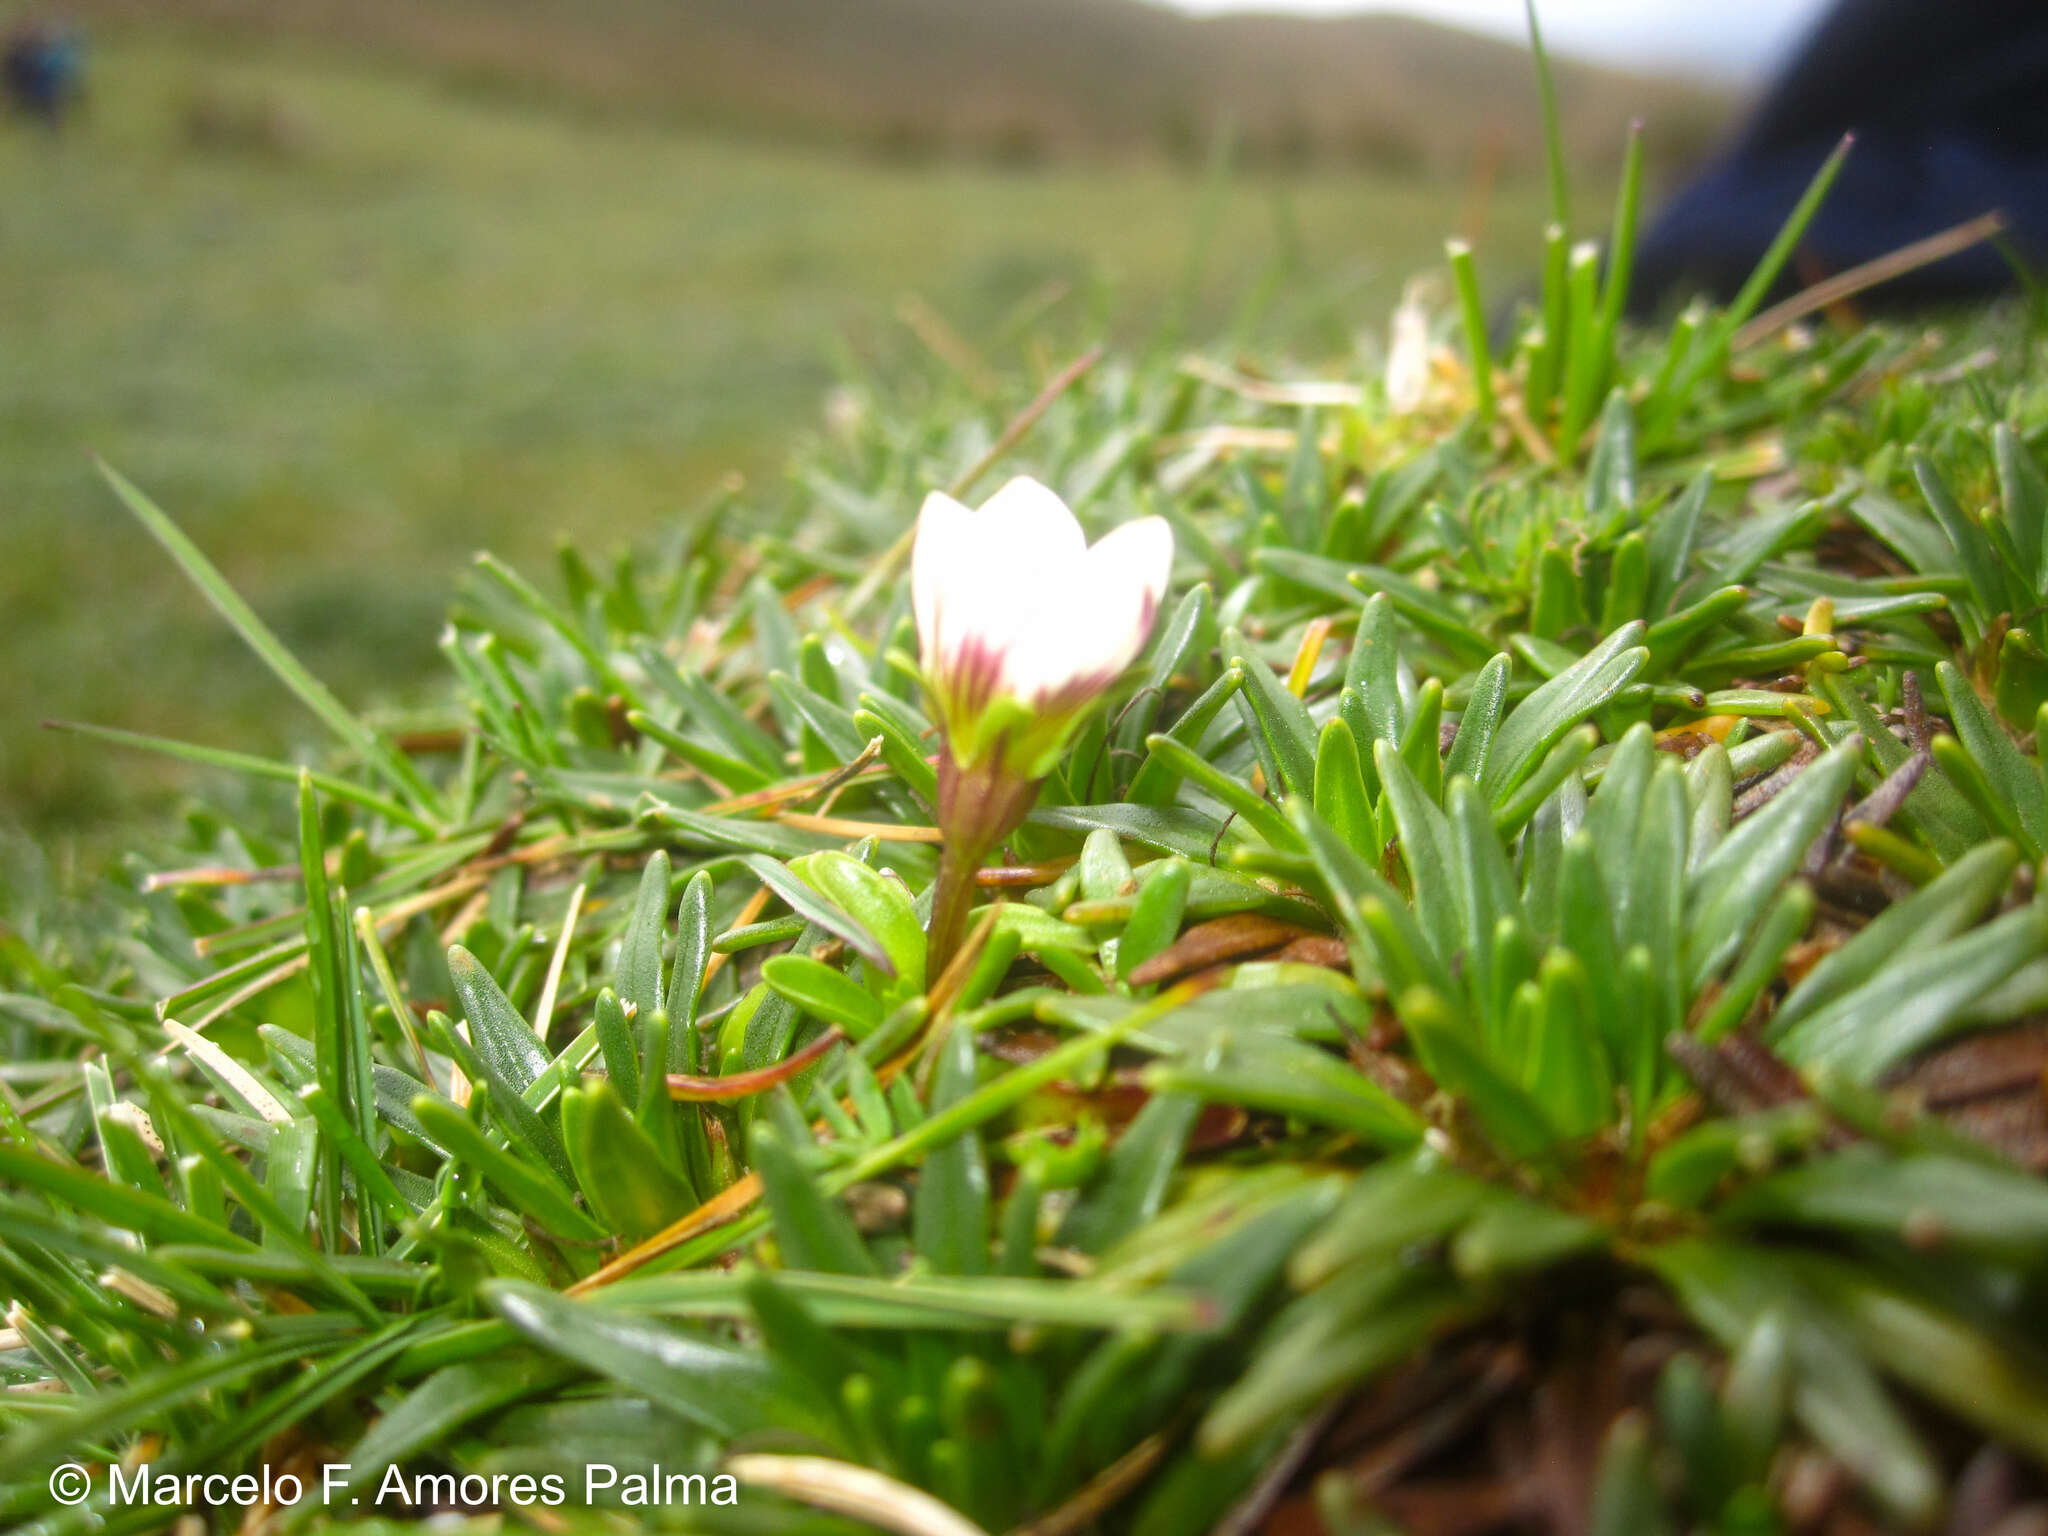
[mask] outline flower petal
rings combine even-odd
[[[975,565],[974,514],[966,506],[944,492],[934,491],[926,497],[918,518],[912,558],[912,598],[920,649],[929,667],[945,652],[943,611],[963,600],[969,601],[978,581]]]
[[[1171,527],[1163,518],[1147,517],[1120,526],[1087,551],[1080,564],[1040,593],[1005,655],[1003,687],[1038,708],[1099,690],[1115,679],[1145,647],[1169,582],[1174,547]]]
[[[1012,478],[983,504],[977,513],[977,532],[984,541],[984,554],[1005,581],[1018,572],[1008,564],[1014,559],[1028,565],[1033,573],[1055,574],[1086,555],[1086,536],[1073,513],[1055,492],[1029,475]]]
[[[937,515],[939,542],[924,569],[923,598],[919,597],[918,565],[914,559],[913,592],[927,671],[944,677],[972,657],[977,671],[996,669],[1022,622],[1043,593],[1067,582],[1086,555],[1086,538],[1073,514],[1053,491],[1029,477],[1016,477],[971,514],[947,497]]]

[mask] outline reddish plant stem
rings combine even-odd
[[[694,1102],[730,1102],[762,1092],[791,1079],[823,1056],[846,1035],[838,1026],[832,1026],[810,1044],[777,1063],[765,1068],[718,1077],[705,1077],[682,1074],[667,1074],[667,1084],[671,1100]]]
[[[945,836],[933,893],[933,903],[927,931],[927,978],[939,978],[965,938],[977,893],[976,874],[987,856],[1024,820],[1036,798],[1038,783],[1004,771],[1000,742],[995,750],[970,768],[957,766],[948,750],[940,752],[938,766],[938,823]]]
[[[942,974],[965,938],[977,892],[975,875],[982,861],[981,853],[965,854],[957,844],[949,843],[942,848],[927,936],[926,976],[935,979]]]

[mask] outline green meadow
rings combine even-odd
[[[438,696],[437,627],[476,547],[533,568],[564,535],[597,549],[656,541],[736,473],[769,487],[837,383],[872,398],[916,390],[946,368],[1033,379],[1096,339],[1196,345],[1219,356],[1255,337],[1265,354],[1374,368],[1387,313],[1408,276],[1440,260],[1441,238],[1478,216],[1493,293],[1512,281],[1543,217],[1540,187],[1510,179],[1475,200],[1464,187],[1330,169],[1221,177],[1152,160],[1106,159],[1020,170],[967,159],[898,161],[806,143],[722,138],[650,119],[292,47],[105,33],[94,38],[89,112],[59,138],[9,122],[0,143],[0,472],[7,550],[0,572],[0,819],[73,841],[191,781],[175,766],[106,752],[37,728],[44,717],[79,718],[261,751],[292,751],[311,729],[115,503],[92,468],[101,455],[171,509],[285,639],[353,704],[397,710]],[[906,297],[954,338],[903,322]],[[1605,189],[1583,186],[1590,228]]]

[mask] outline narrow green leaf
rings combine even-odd
[[[1496,656],[1481,669],[1474,682],[1470,696],[1458,722],[1457,734],[1444,764],[1445,779],[1463,775],[1477,782],[1482,780],[1507,699],[1511,664],[1508,655]]]
[[[2037,861],[2048,851],[2048,786],[2044,786],[2041,766],[2022,755],[1990,711],[1986,708],[1965,676],[1951,662],[1944,661],[1936,668],[1956,734],[1990,785],[1995,804],[2009,811],[2028,857]]]
[[[351,1449],[347,1479],[337,1479],[336,1496],[378,1486],[390,1466],[406,1464],[443,1444],[464,1427],[487,1414],[553,1388],[575,1373],[570,1365],[521,1350],[494,1353],[490,1358],[449,1365],[435,1372],[378,1418]],[[310,1515],[321,1507],[317,1500],[303,1506]]]
[[[2048,1458],[2048,1395],[2037,1345],[1979,1330],[1966,1317],[1944,1309],[1867,1267],[1809,1251],[1794,1258],[1795,1271],[1870,1355],[1892,1373],[1964,1419],[2037,1459]]]
[[[1247,785],[1223,772],[1201,755],[1170,736],[1155,735],[1147,739],[1153,761],[1159,762],[1177,778],[1184,778],[1217,799],[1270,845],[1284,850],[1298,846],[1298,840],[1279,812]],[[1195,856],[1207,857],[1205,847]]]
[[[1700,518],[1715,479],[1711,469],[1703,469],[1689,481],[1683,491],[1648,520],[1650,577],[1645,606],[1645,614],[1664,614],[1684,582]],[[1655,653],[1658,649],[1654,625],[1647,638]]]
[[[1451,1267],[1460,1277],[1473,1282],[1498,1281],[1518,1273],[1546,1269],[1575,1256],[1601,1248],[1609,1234],[1595,1221],[1539,1202],[1506,1195],[1496,1195],[1480,1202],[1470,1219],[1457,1232],[1450,1246]]]
[[[1582,659],[1538,688],[1509,714],[1501,726],[1480,783],[1498,806],[1537,768],[1543,754],[1558,743],[1570,729],[1602,707],[1640,671],[1648,655],[1639,643],[1644,630],[1640,622],[1632,622],[1611,634]]]
[[[513,1005],[495,979],[468,950],[456,944],[448,949],[448,970],[471,1033],[471,1042],[480,1057],[517,1093],[523,1093],[547,1069],[549,1059],[529,1024]]]
[[[583,1086],[566,1089],[562,1096],[562,1132],[571,1165],[598,1221],[622,1238],[635,1242],[658,1231],[699,1205],[699,1193],[674,1169],[628,1112],[618,1092],[606,1080],[592,1078]]]
[[[1357,945],[1376,954],[1390,981],[1405,986],[1428,984],[1440,991],[1448,988],[1448,975],[1410,909],[1381,874],[1318,818],[1311,808],[1296,802],[1289,808],[1334,904],[1334,913]]]
[[[1228,667],[1190,705],[1163,736],[1190,749],[1196,747],[1219,713],[1243,684],[1242,671]],[[1147,755],[1130,782],[1127,799],[1133,807],[1156,807],[1168,805],[1181,775],[1151,746],[1157,736],[1143,737]]]
[[[1777,1259],[1751,1246],[1699,1239],[1681,1241],[1648,1250],[1643,1259],[1674,1288],[1688,1311],[1727,1349],[1738,1349],[1761,1319],[1775,1315],[1787,1320],[1794,1372],[1793,1411],[1808,1433],[1846,1465],[1898,1516],[1914,1524],[1926,1523],[1939,1508],[1941,1479],[1933,1458],[1884,1391],[1834,1309],[1826,1309]]]
[[[306,1350],[306,1342],[297,1338],[242,1343],[228,1350],[209,1350],[183,1362],[147,1373],[134,1381],[113,1386],[85,1400],[75,1412],[15,1432],[0,1442],[0,1477],[13,1477],[32,1468],[40,1474],[42,1466],[74,1447],[96,1444],[139,1426],[204,1395],[258,1379]]]
[[[611,988],[600,990],[594,1005],[594,1026],[608,1075],[621,1097],[629,1104],[638,1104],[640,1100],[640,1066],[638,1049],[623,1006]]]
[[[2007,887],[2019,858],[2011,842],[1996,840],[1973,849],[1928,886],[1893,904],[1845,943],[1827,954],[1812,968],[1773,1013],[1767,1031],[1772,1038],[1779,1038],[1812,1014],[1919,952],[1959,935],[1985,913]]]
[[[52,1161],[27,1149],[0,1140],[0,1174],[8,1184],[41,1191],[61,1206],[154,1241],[221,1245],[244,1249],[250,1246],[245,1239],[183,1211],[161,1193],[111,1182],[77,1167]]]
[[[774,955],[761,964],[761,978],[781,997],[810,1016],[842,1028],[855,1041],[867,1038],[880,1024],[885,1013],[881,1002],[843,973],[805,954]]]
[[[1319,736],[1315,767],[1314,805],[1316,813],[1357,855],[1377,863],[1383,851],[1356,740],[1351,727],[1342,719],[1334,717],[1326,722]]]
[[[1606,395],[1586,472],[1586,500],[1588,513],[1597,519],[1632,513],[1636,504],[1638,480],[1635,420],[1625,389],[1618,384]],[[1569,362],[1565,411],[1560,427],[1560,445],[1565,454],[1574,455],[1605,379],[1608,346],[1598,329],[1598,321],[1590,316],[1590,293],[1574,294],[1575,319],[1584,313],[1583,350]],[[1580,281],[1583,288],[1591,288],[1591,262]],[[1633,610],[1617,615],[1616,623],[1641,616]],[[1627,547],[1625,540],[1616,557]]]
[[[1697,1026],[1696,1033],[1703,1042],[1714,1042],[1740,1026],[1758,997],[1773,982],[1788,951],[1806,932],[1814,916],[1815,898],[1811,887],[1801,880],[1788,885],[1765,914],[1748,949]]]
[[[623,1314],[517,1282],[495,1279],[481,1289],[486,1303],[521,1334],[566,1362],[609,1379],[727,1440],[766,1429],[813,1434],[832,1444],[837,1437],[828,1412],[760,1352],[700,1337],[670,1324]]]
[[[1306,795],[1313,793],[1316,734],[1306,708],[1282,683],[1270,668],[1256,656],[1232,655],[1229,665],[1244,678],[1237,700],[1258,742],[1276,793]]]
[[[894,979],[898,973],[880,940],[855,917],[782,864],[757,854],[746,857],[747,867],[804,921],[843,939],[849,947],[881,975]]]
[[[624,928],[613,975],[613,987],[621,1001],[632,1006],[641,1017],[648,1017],[663,1007],[662,944],[670,881],[670,863],[666,853],[657,849],[645,864],[632,908]]]
[[[1137,754],[1156,725],[1166,691],[1194,668],[1197,658],[1213,646],[1215,639],[1214,601],[1209,585],[1199,582],[1187,592],[1152,642],[1143,683],[1129,705],[1120,714],[1114,728],[1116,744],[1123,752]]]
[[[1371,749],[1377,740],[1398,743],[1403,734],[1406,716],[1399,685],[1400,659],[1393,601],[1383,592],[1366,599],[1346,669],[1344,696],[1349,713],[1344,715],[1354,734],[1362,760],[1370,772]]]
[[[1737,295],[1717,321],[1711,345],[1705,354],[1717,367],[1736,331],[1751,318],[1778,280],[1829,193],[1851,149],[1854,137],[1846,133],[1815,173],[1804,192]]]
[[[1770,893],[1790,876],[1835,813],[1852,784],[1862,749],[1861,737],[1852,735],[1803,769],[1788,789],[1736,826],[1695,871],[1688,903],[1688,969],[1695,988],[1731,959]]]
[[[1593,1013],[1585,964],[1570,950],[1559,948],[1545,956],[1539,967],[1538,1000],[1530,1049],[1531,1070],[1528,1081],[1532,1097],[1543,1106],[1547,1119],[1566,1137],[1584,1137],[1611,1121],[1615,1110],[1612,1071],[1605,1050],[1601,1025]]]
[[[750,1160],[761,1177],[766,1203],[772,1218],[776,1240],[788,1267],[843,1274],[870,1275],[878,1273],[876,1263],[843,1206],[821,1192],[796,1154],[773,1125],[764,1119],[755,1124],[750,1143]]]
[[[1399,745],[1399,754],[1426,798],[1433,803],[1441,803],[1443,780],[1441,743],[1442,710],[1444,691],[1440,680],[1431,677],[1417,688],[1410,717]]]
[[[1329,1399],[1340,1388],[1365,1379],[1411,1355],[1469,1305],[1459,1289],[1425,1270],[1388,1266],[1345,1276],[1284,1308],[1246,1373],[1219,1397],[1197,1430],[1197,1447],[1207,1457],[1225,1453]]]
[[[935,805],[937,798],[936,774],[928,755],[915,737],[903,729],[893,717],[893,713],[877,707],[881,702],[877,694],[861,694],[861,708],[854,710],[852,721],[855,731],[870,741],[880,737],[882,758],[910,792],[927,806]]]
[[[302,775],[309,775],[315,790],[331,799],[345,800],[377,815],[422,833],[433,834],[437,829],[435,821],[346,777],[305,768],[300,765],[231,750],[179,741],[87,722],[49,721],[47,727],[106,743],[159,754],[176,760],[264,779],[295,784]]]
[[[1866,1144],[1772,1174],[1747,1188],[1719,1209],[1722,1220],[1820,1227],[1892,1238],[1922,1250],[1951,1243],[1977,1253],[2033,1267],[2048,1255],[2048,1185],[2027,1174],[1983,1162],[1935,1154],[1899,1155]]]
[[[1143,881],[1129,917],[1118,940],[1115,966],[1120,980],[1127,980],[1133,970],[1166,949],[1175,941],[1184,918],[1196,868],[1186,859],[1172,858],[1162,861]]]
[[[1779,1040],[1779,1052],[1797,1065],[1838,1069],[1857,1082],[1871,1082],[1898,1061],[1938,1039],[1980,997],[2028,963],[2048,952],[2048,911],[2032,903],[1953,939],[1924,949],[1916,944],[1908,957],[1882,969],[1869,980],[1803,1017]]]
[[[1158,1211],[1188,1135],[1201,1111],[1201,1099],[1182,1093],[1155,1093],[1117,1141],[1097,1178],[1068,1213],[1059,1230],[1057,1243],[1088,1253],[1098,1253],[1117,1243]]]
[[[2014,547],[2023,562],[2018,575],[2023,586],[2035,590],[2048,589],[2048,481],[2017,431],[2010,422],[1998,422],[1993,431],[1993,445],[2005,521]]]
[[[414,1114],[440,1144],[450,1148],[452,1157],[477,1168],[515,1207],[552,1232],[572,1242],[599,1243],[609,1234],[574,1204],[570,1190],[553,1172],[528,1162],[490,1141],[467,1115],[423,1094],[412,1104]],[[488,1097],[488,1090],[481,1085],[477,1089]]]
[[[927,1153],[917,1186],[913,1212],[913,1243],[918,1256],[938,1274],[980,1276],[990,1269],[989,1220],[989,1176],[978,1134],[970,1130]],[[939,1111],[964,1101],[976,1087],[977,1053],[973,1031],[955,1026],[942,1044],[930,1106]]]
[[[1929,508],[1941,526],[1955,552],[1957,563],[1969,582],[1974,603],[1961,612],[1966,642],[1973,645],[1982,639],[1990,623],[2004,606],[2005,586],[1993,551],[1981,528],[1958,506],[1932,461],[1918,449],[1909,450],[1908,458],[1916,481]]]
[[[1397,1010],[1420,1056],[1439,1086],[1463,1098],[1486,1134],[1510,1157],[1529,1159],[1547,1156],[1560,1135],[1545,1107],[1491,1061],[1441,997],[1423,988],[1412,988],[1398,999]]]
[[[851,855],[829,850],[791,861],[791,870],[852,917],[879,942],[904,990],[923,989],[926,938],[910,892],[901,880],[893,879]]]
[[[290,651],[245,602],[195,544],[173,521],[133,484],[103,462],[98,465],[101,474],[125,506],[172,557],[179,567],[273,674],[311,710],[361,760],[376,767],[422,814],[435,819],[441,814],[437,796],[408,758],[356,718]]]
[[[1452,871],[1449,825],[1443,813],[1415,779],[1401,755],[1382,742],[1375,747],[1376,767],[1399,839],[1401,857],[1410,877],[1416,915],[1439,955],[1449,958],[1463,929]]]
[[[1290,1262],[1289,1277],[1298,1289],[1313,1288],[1347,1265],[1390,1258],[1409,1248],[1437,1242],[1461,1225],[1490,1193],[1486,1183],[1448,1166],[1434,1150],[1425,1150],[1379,1162],[1355,1178],[1326,1224],[1304,1241]]]
[[[287,1213],[240,1161],[196,1116],[162,1066],[147,1065],[135,1073],[148,1094],[157,1125],[170,1141],[203,1158],[218,1174],[224,1186],[263,1228],[267,1238],[304,1261],[317,1283],[363,1321],[374,1321],[379,1315],[371,1302],[304,1233],[304,1216]],[[309,1146],[315,1125],[307,1120],[273,1132],[273,1148],[281,1135],[302,1134]],[[223,1233],[213,1228],[211,1246],[223,1246]]]
[[[1678,1529],[1665,1503],[1658,1484],[1653,1445],[1641,1411],[1624,1414],[1610,1429],[1601,1453],[1588,1519],[1588,1536],[1669,1536]]]
[[[1234,1030],[1202,1055],[1149,1068],[1145,1080],[1156,1094],[1188,1095],[1208,1102],[1225,1103],[1298,1118],[1352,1133],[1378,1147],[1399,1148],[1415,1144],[1424,1128],[1416,1113],[1354,1068],[1318,1046],[1265,1031]]]
[[[376,1154],[342,1115],[339,1108],[318,1084],[307,1084],[299,1095],[325,1135],[338,1149],[355,1182],[359,1203],[368,1197],[394,1229],[402,1227],[416,1215],[413,1207],[402,1198]]]
[[[1449,240],[1445,248],[1459,302],[1461,321],[1466,342],[1468,365],[1474,386],[1475,412],[1482,424],[1491,423],[1494,413],[1493,368],[1478,280],[1469,243],[1462,240]]]
[[[672,1032],[667,1058],[669,1070],[693,1073],[702,1070],[695,1025],[710,960],[712,881],[708,872],[700,870],[688,882],[678,905],[676,946],[666,1011]]]

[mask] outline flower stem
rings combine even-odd
[[[976,892],[976,875],[982,861],[982,852],[949,843],[942,848],[935,884],[927,941],[926,976],[935,982],[943,973],[964,940]]]
[[[976,874],[990,853],[1023,822],[1037,795],[1038,782],[1005,769],[1000,750],[964,769],[946,752],[941,752],[938,768],[938,820],[945,837],[934,886],[930,921],[927,930],[927,979],[934,984],[965,938],[976,892]]]

